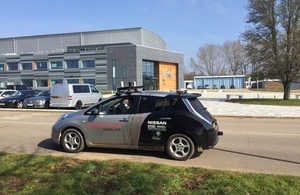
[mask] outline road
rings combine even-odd
[[[51,112],[15,111],[9,111],[0,109],[0,151],[12,153],[23,153],[43,155],[66,156],[89,160],[99,160],[122,159],[137,162],[152,162],[177,166],[194,167],[200,167],[212,169],[259,173],[276,174],[293,175],[300,176],[300,149],[299,145],[300,141],[300,119],[287,119],[245,118],[226,118],[222,117],[218,118],[220,127],[224,132],[224,136],[220,137],[218,145],[213,149],[207,150],[198,157],[184,162],[178,161],[170,160],[165,153],[145,151],[109,149],[88,149],[83,152],[75,154],[66,153],[50,139],[51,126],[62,113]]]

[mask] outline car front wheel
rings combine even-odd
[[[78,130],[74,129],[67,129],[63,134],[61,138],[61,144],[65,151],[72,153],[76,153],[81,151],[83,150],[85,145],[84,140],[82,135]]]
[[[193,156],[193,155],[195,151],[195,147],[193,142],[188,136],[181,134],[175,134],[171,136],[170,136],[167,142],[166,147],[166,151],[171,158],[175,160],[185,161],[186,160]]]
[[[25,106],[24,105],[22,101],[18,101],[20,102],[17,102],[17,108],[21,109]]]

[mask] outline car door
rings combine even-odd
[[[136,107],[135,105],[130,108],[126,108],[126,104],[128,100],[128,96],[123,96],[110,99],[99,104],[92,109],[96,108],[99,110],[99,114],[95,115],[90,115],[87,122],[87,129],[89,140],[92,144],[97,145],[101,147],[120,148],[137,148],[138,141],[132,139],[135,139],[135,132],[131,131],[132,120],[134,119],[135,114],[133,109]]]

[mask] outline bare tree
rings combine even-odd
[[[300,67],[299,59],[300,31],[299,27],[300,21],[300,0],[248,0],[249,4],[247,8],[248,14],[247,19],[247,23],[252,24],[248,28],[242,35],[247,44],[246,48],[252,64],[259,65],[259,69],[263,71],[269,78],[280,79],[283,85],[284,91],[283,99],[288,100],[290,97],[290,86],[292,82],[299,79]]]
[[[247,70],[249,64],[247,59],[247,55],[245,50],[243,47],[243,46],[239,40],[235,40],[237,41],[226,41],[223,45],[224,58],[226,63],[231,71],[233,75],[241,74],[245,75],[248,73]]]
[[[203,75],[208,75],[212,76],[217,75],[222,75],[226,74],[226,72],[224,66],[224,61],[222,53],[222,47],[218,45],[208,44],[207,44],[202,47],[200,47],[198,52],[197,55],[198,60],[197,61],[193,58],[191,58],[191,66],[194,70],[195,72],[200,74]]]

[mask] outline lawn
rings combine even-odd
[[[253,98],[255,99],[235,99],[227,100],[225,101],[235,103],[247,104],[251,104],[268,105],[287,106],[300,106],[300,100],[298,99],[282,100],[284,99],[257,99]]]
[[[126,161],[117,160],[107,161],[87,161],[64,157],[45,156],[18,154],[12,154],[0,152],[0,195],[37,194],[49,195],[64,194],[78,194],[82,195],[87,194],[124,195],[176,195],[195,194],[199,195],[204,194],[215,194],[220,195],[224,194],[237,195],[265,195],[273,194],[280,195],[294,195],[299,194],[300,177],[291,176],[245,173],[211,170],[200,168],[191,168],[177,167],[151,163],[134,163]]]

